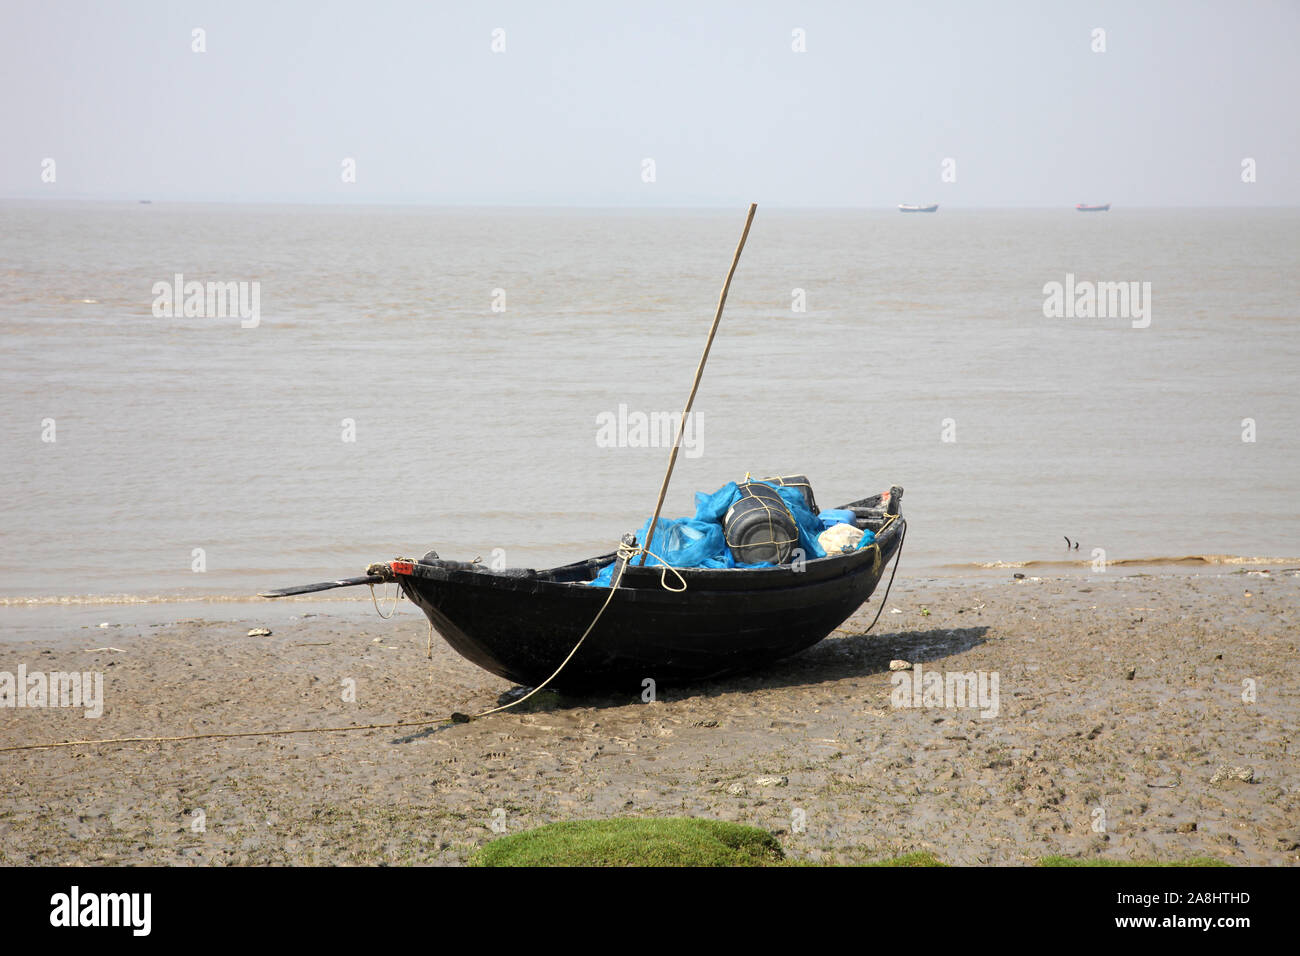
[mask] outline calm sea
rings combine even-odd
[[[123,602],[180,595],[236,598],[258,589],[360,573],[368,562],[436,549],[445,557],[545,566],[608,550],[651,511],[668,453],[634,429],[638,414],[675,413],[684,401],[745,212],[0,203],[0,219],[0,603],[67,603],[92,594]],[[669,493],[668,513],[692,512],[692,494],[753,473],[808,473],[823,508],[902,484],[909,527],[903,571],[949,574],[997,563],[1152,559],[1200,555],[1270,559],[1299,553],[1300,211],[1027,211],[799,211],[759,209],[697,401],[698,421]],[[258,284],[257,327],[235,315],[167,315],[154,285],[185,281]],[[1045,316],[1045,284],[1137,282],[1123,315]]]

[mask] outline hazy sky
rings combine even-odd
[[[1300,205],[1300,2],[1199,2],[707,3],[213,2],[68,2],[0,0],[0,197],[605,205],[731,205],[881,206],[931,200],[954,206],[1033,206],[1109,200],[1122,205]],[[1245,158],[1256,161],[1256,183],[1241,182]],[[194,28],[205,30],[206,53],[192,52]],[[356,182],[342,182],[346,158],[356,162]],[[40,179],[45,159],[55,160],[55,182]],[[654,160],[654,183],[643,182],[644,159]],[[806,52],[794,52],[795,29],[804,31]],[[1104,29],[1105,52],[1094,52],[1096,28]],[[491,50],[497,28],[504,31],[504,52]],[[941,179],[947,157],[956,181]]]

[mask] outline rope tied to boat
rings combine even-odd
[[[633,558],[640,553],[655,558],[661,562],[660,583],[665,589],[674,593],[684,592],[688,586],[685,577],[662,557],[645,547],[625,539],[616,550],[616,573],[611,583],[608,594],[595,616],[569,653],[551,675],[526,694],[506,704],[471,715],[466,715],[458,712],[453,714],[451,720],[456,723],[465,723],[507,710],[522,703],[543,690],[553,682],[570,662],[593,631],[612,601]],[[678,588],[670,587],[667,582],[667,574],[670,570],[682,585]]]
[[[397,602],[401,595],[400,585],[393,595],[390,606],[389,613],[385,614],[379,607],[374,584],[370,583],[368,586],[374,607],[379,617],[384,620],[389,620],[395,615]]]
[[[382,583],[397,583],[397,577],[390,563],[382,562],[376,562],[368,565],[366,569],[366,576],[380,578]],[[375,591],[375,582],[368,582],[372,603],[379,617],[384,620],[389,620],[395,615],[397,603],[403,595],[400,584],[395,591],[387,615],[380,609]],[[394,561],[409,561],[409,559],[398,558]],[[432,642],[430,637],[430,657]]]
[[[82,746],[118,745],[136,743],[157,743],[278,736],[317,733],[340,733],[379,729],[415,728],[444,724],[466,723],[516,706],[542,690],[557,677],[572,659],[605,613],[621,583],[630,558],[645,549],[632,545],[623,545],[618,552],[620,558],[627,551],[628,559],[623,561],[605,599],[593,620],[570,652],[549,678],[527,694],[507,704],[471,715],[455,712],[448,717],[346,726],[296,728],[256,731],[221,732],[168,736],[144,736],[71,740],[0,747],[0,753]],[[878,621],[886,604],[901,557],[906,530],[904,525],[887,587],[875,617],[865,633],[870,632]],[[686,581],[675,568],[664,565],[678,575],[685,587]],[[891,519],[882,527],[882,531],[894,523]],[[430,642],[433,635],[430,624]],[[387,575],[393,574],[388,567]]]
[[[661,565],[660,583],[663,588],[673,593],[681,593],[686,591],[688,587],[687,581],[678,568],[672,565],[660,555],[645,547],[634,543],[621,543],[616,552],[616,559],[621,562],[624,568],[638,555],[643,555],[655,558]],[[670,570],[682,586],[678,587],[670,587],[667,582],[667,574]]]
[[[682,411],[653,514],[648,524],[645,544],[624,538],[616,552],[616,573],[611,583],[608,595],[590,624],[567,656],[547,679],[527,694],[513,702],[470,717],[459,713],[452,716],[458,722],[463,722],[507,709],[523,702],[550,684],[570,662],[602,617],[620,586],[626,570],[634,558],[641,556],[641,567],[651,556],[660,561],[660,585],[672,593],[681,593],[687,590],[687,581],[680,571],[651,550],[660,517],[685,430],[710,352],[715,337],[717,333],[729,291],[757,209],[757,203],[750,203],[744,227],[722,288],[708,336],[693,378],[691,389]],[[681,587],[669,587],[667,574],[671,571],[676,577]]]
[[[900,536],[889,580],[885,591],[872,622],[863,633],[863,635],[870,633],[880,618],[887,601],[900,562],[906,535],[906,525],[904,524]],[[881,526],[881,533],[898,519],[898,515],[889,515],[887,521]],[[871,546],[876,549],[877,559],[879,559],[880,551],[879,545],[873,542]]]

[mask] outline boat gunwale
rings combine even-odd
[[[894,549],[894,538],[900,534],[907,523],[900,512],[875,538],[871,545],[850,552],[805,559],[801,570],[790,565],[750,568],[724,568],[686,567],[668,570],[668,590],[661,586],[663,565],[633,566],[619,590],[677,595],[675,571],[686,581],[687,589],[743,593],[747,590],[777,590],[786,579],[791,587],[812,585],[844,575],[861,573],[863,565],[885,560],[885,551]],[[523,569],[530,573],[520,574],[457,562],[414,562],[410,576],[452,584],[464,584],[487,588],[533,592],[541,588],[579,589],[597,595],[606,593],[606,588],[592,588],[589,578],[574,580],[555,580],[556,573],[588,568],[602,568],[616,559],[616,551],[545,569]],[[735,588],[737,574],[744,574],[754,585],[753,589]],[[880,500],[878,495],[843,507],[869,507],[863,503]],[[843,565],[838,576],[833,570],[833,565]],[[721,588],[709,588],[710,583],[727,584]],[[874,547],[878,557],[870,556]]]

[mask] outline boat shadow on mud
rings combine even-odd
[[[658,701],[672,702],[750,692],[803,688],[889,672],[891,660],[926,663],[969,651],[985,642],[986,626],[959,628],[937,628],[879,633],[838,633],[802,652],[749,673],[692,684],[656,685],[655,696]],[[585,695],[568,695],[546,689],[506,713],[557,713],[581,709],[614,709],[647,702],[638,694],[604,692]],[[410,743],[457,725],[442,725],[395,739],[393,743]],[[516,686],[498,696],[497,706],[511,704],[532,689]]]
[[[872,634],[856,633],[837,634],[802,652],[749,673],[698,684],[658,687],[660,700],[683,700],[699,696],[718,696],[729,693],[804,687],[889,672],[890,661],[926,662],[966,652],[984,642],[988,626],[963,628],[937,628]],[[591,707],[593,700],[586,700],[586,705]]]

